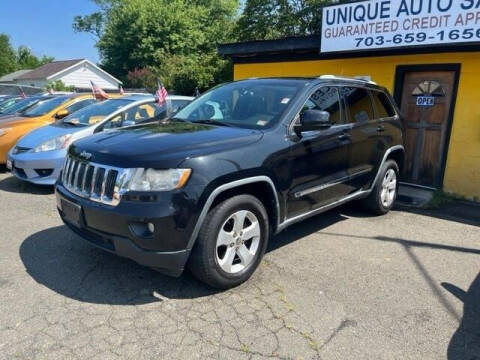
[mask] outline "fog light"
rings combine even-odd
[[[154,233],[155,229],[155,227],[153,223],[149,223],[148,222],[147,227],[150,233]]]

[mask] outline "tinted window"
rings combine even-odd
[[[271,127],[279,121],[293,99],[304,85],[304,81],[287,80],[283,81],[271,80],[247,80],[232,83],[217,87],[197,98],[176,114],[175,118],[192,122],[213,121],[232,126],[257,129]]]
[[[144,122],[155,117],[157,117],[162,108],[158,106],[158,104],[154,102],[148,103],[139,105],[132,108],[126,111],[125,110],[124,121],[127,121],[135,123],[139,123]]]
[[[342,89],[345,100],[348,115],[349,122],[356,123],[362,122],[366,122],[374,119],[374,113],[372,104],[371,99],[369,93],[366,89],[353,87],[344,87]]]
[[[34,105],[39,101],[39,98],[26,98],[9,107],[9,108],[5,110],[5,113],[12,114],[19,112],[21,112]]]
[[[75,124],[81,126],[88,126],[96,124],[104,120],[107,116],[132,102],[131,100],[119,99],[112,99],[92,104],[89,106],[85,107],[63,119],[63,123],[64,122]]]
[[[166,112],[165,106],[160,107],[157,103],[152,101],[152,102],[141,104],[124,111],[107,122],[102,126],[102,130],[109,129],[119,128],[119,127],[151,121],[155,119],[161,119],[165,118]]]
[[[395,111],[388,97],[383,92],[373,91],[372,93],[379,119],[380,118],[392,117],[395,116]]]
[[[190,100],[172,100],[172,113],[176,113],[177,112],[183,108],[191,102]]]
[[[6,101],[5,101],[0,104],[0,112],[4,112],[5,111],[11,107],[17,102],[21,100],[22,99],[10,99]]]
[[[68,96],[60,96],[47,101],[38,103],[38,104],[29,110],[25,112],[24,116],[34,117],[35,116],[41,116],[48,113],[62,104],[66,102],[72,98]]]
[[[326,111],[330,113],[330,120],[332,124],[338,124],[342,122],[341,113],[341,105],[339,91],[337,87],[324,86],[314,92],[304,105],[302,111],[309,110],[317,110]]]
[[[68,112],[71,114],[81,109],[86,106],[93,104],[93,103],[97,101],[94,99],[87,99],[76,102],[68,107],[67,108]]]

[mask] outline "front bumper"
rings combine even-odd
[[[66,154],[66,150],[55,150],[57,151],[52,151],[36,153],[27,152],[13,155],[11,150],[8,155],[8,160],[13,162],[12,174],[18,178],[25,181],[40,185],[54,185],[59,176],[65,160]]]
[[[138,203],[123,201],[116,207],[95,203],[71,193],[60,184],[56,184],[56,191],[57,207],[62,220],[70,229],[92,245],[123,257],[129,258],[142,265],[154,268],[160,272],[172,276],[179,276],[183,271],[187,262],[190,252],[187,246],[191,232],[189,223],[184,220],[185,208],[179,213],[169,198],[170,207],[161,202],[145,203]],[[81,214],[77,223],[69,220],[62,208],[62,199],[80,207]],[[155,227],[154,233],[146,235],[142,229],[146,228],[146,223],[153,223]],[[188,216],[192,221],[195,216]]]

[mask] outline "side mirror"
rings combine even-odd
[[[302,113],[300,117],[301,131],[312,131],[326,129],[330,128],[332,125],[330,121],[330,113],[326,111],[318,110],[307,110]]]
[[[57,119],[62,119],[67,116],[69,115],[69,111],[67,109],[64,109],[60,110],[56,113],[54,117]]]

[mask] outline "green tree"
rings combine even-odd
[[[55,80],[57,81],[52,81],[47,84],[45,88],[46,90],[61,91],[74,91],[75,87],[73,86],[66,86],[63,82],[62,80]]]
[[[16,70],[17,68],[16,55],[15,51],[10,43],[9,35],[4,34],[0,34],[0,76],[10,73]]]
[[[168,89],[178,92],[192,93],[197,86],[202,89],[208,88],[228,74],[229,62],[218,57],[216,48],[218,44],[234,40],[233,31],[239,0],[117,0],[111,1],[103,0],[100,15],[94,19],[82,17],[88,22],[81,25],[78,20],[74,23],[74,30],[99,34],[97,46],[101,55],[103,67],[112,74],[128,82],[127,73],[135,69],[149,68],[155,75],[161,76]]]
[[[45,64],[53,61],[55,59],[52,57],[43,56],[39,58],[33,54],[29,48],[25,46],[19,46],[16,56],[17,60],[17,69],[33,69]]]
[[[320,33],[322,8],[326,5],[337,4],[349,2],[353,0],[246,0],[244,10],[237,23],[236,32],[239,41],[264,40],[293,36],[312,35]]]

